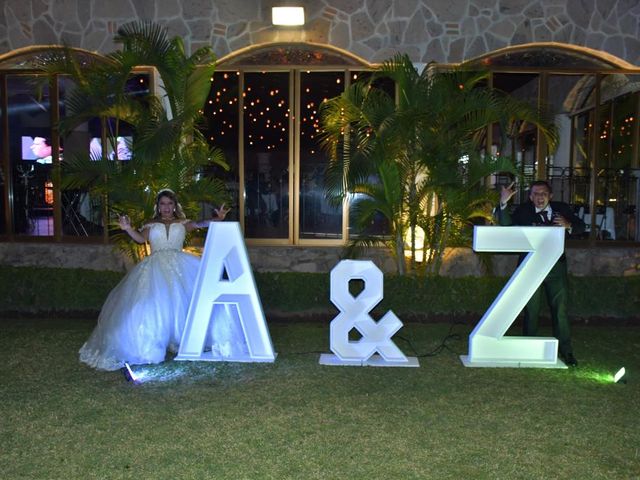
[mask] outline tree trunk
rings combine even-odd
[[[396,228],[395,239],[395,253],[398,271],[398,275],[404,276],[406,272],[404,256],[404,248],[402,236],[402,228]]]

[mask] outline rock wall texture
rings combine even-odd
[[[305,7],[306,23],[304,27],[275,27],[271,25],[271,6],[283,4],[277,0],[1,0],[0,5],[0,54],[31,45],[65,44],[103,53],[114,51],[113,36],[119,25],[134,20],[152,20],[168,27],[170,34],[182,37],[188,52],[204,45],[211,45],[219,59],[243,47],[270,42],[311,42],[339,47],[372,63],[386,59],[398,52],[407,53],[414,62],[459,62],[508,46],[539,42],[556,42],[591,48],[613,55],[633,65],[640,65],[640,1],[636,0],[302,0],[294,3]]]

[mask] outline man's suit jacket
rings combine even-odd
[[[538,225],[542,222],[539,215],[535,210],[535,205],[530,200],[518,206],[511,215],[507,208],[499,211],[499,224],[506,225],[527,226]],[[577,217],[569,205],[563,202],[555,202],[553,201],[549,204],[553,213],[558,214],[562,216],[571,223],[571,234],[580,234],[584,232],[586,227],[583,221]]]
[[[511,214],[508,207],[503,210],[498,207],[497,210],[498,224],[505,226],[527,226],[540,225],[542,222],[540,215],[536,211],[533,202],[529,201],[519,205]],[[561,215],[571,223],[571,234],[578,235],[584,232],[586,227],[584,222],[578,217],[575,214],[569,205],[563,202],[556,202],[552,201],[549,205],[553,213]],[[565,255],[563,254],[560,260],[565,261]]]

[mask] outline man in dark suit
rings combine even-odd
[[[502,186],[500,201],[500,207],[496,210],[500,225],[534,226],[538,225],[563,227],[568,234],[579,234],[584,232],[585,228],[584,222],[574,214],[570,206],[563,202],[551,202],[553,195],[550,185],[545,181],[536,181],[531,184],[529,197],[530,201],[519,205],[512,214],[507,207],[508,202],[513,196],[515,192],[513,183],[507,187]],[[571,346],[569,320],[567,314],[568,292],[567,278],[568,274],[566,257],[564,253],[552,269],[526,305],[524,311],[523,336],[537,336],[539,315],[542,299],[543,289],[546,295],[552,318],[553,334],[559,341],[559,356],[569,366],[576,367],[577,363]],[[525,258],[526,254],[520,256],[520,262]]]

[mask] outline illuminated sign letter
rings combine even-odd
[[[250,362],[273,362],[276,358],[248,258],[243,238],[237,222],[211,222],[208,232],[201,263],[178,354],[175,360],[196,360]]]
[[[551,337],[531,337],[503,336],[563,253],[564,247],[564,229],[556,227],[474,227],[474,251],[507,252],[529,252],[472,332],[469,337],[469,355],[460,357],[464,365],[470,367],[517,367],[566,368],[563,362],[557,359],[558,339]]]
[[[403,366],[418,367],[419,363],[415,357],[406,357],[390,338],[402,327],[402,323],[392,311],[387,312],[378,323],[368,313],[383,299],[383,273],[370,261],[343,260],[330,273],[330,300],[340,310],[340,314],[333,319],[330,325],[330,348],[334,354],[322,354],[319,363],[325,365],[390,366]],[[361,280],[365,283],[363,289],[355,298],[349,291],[350,280]],[[349,340],[349,333],[355,329],[361,337],[357,340]]]

